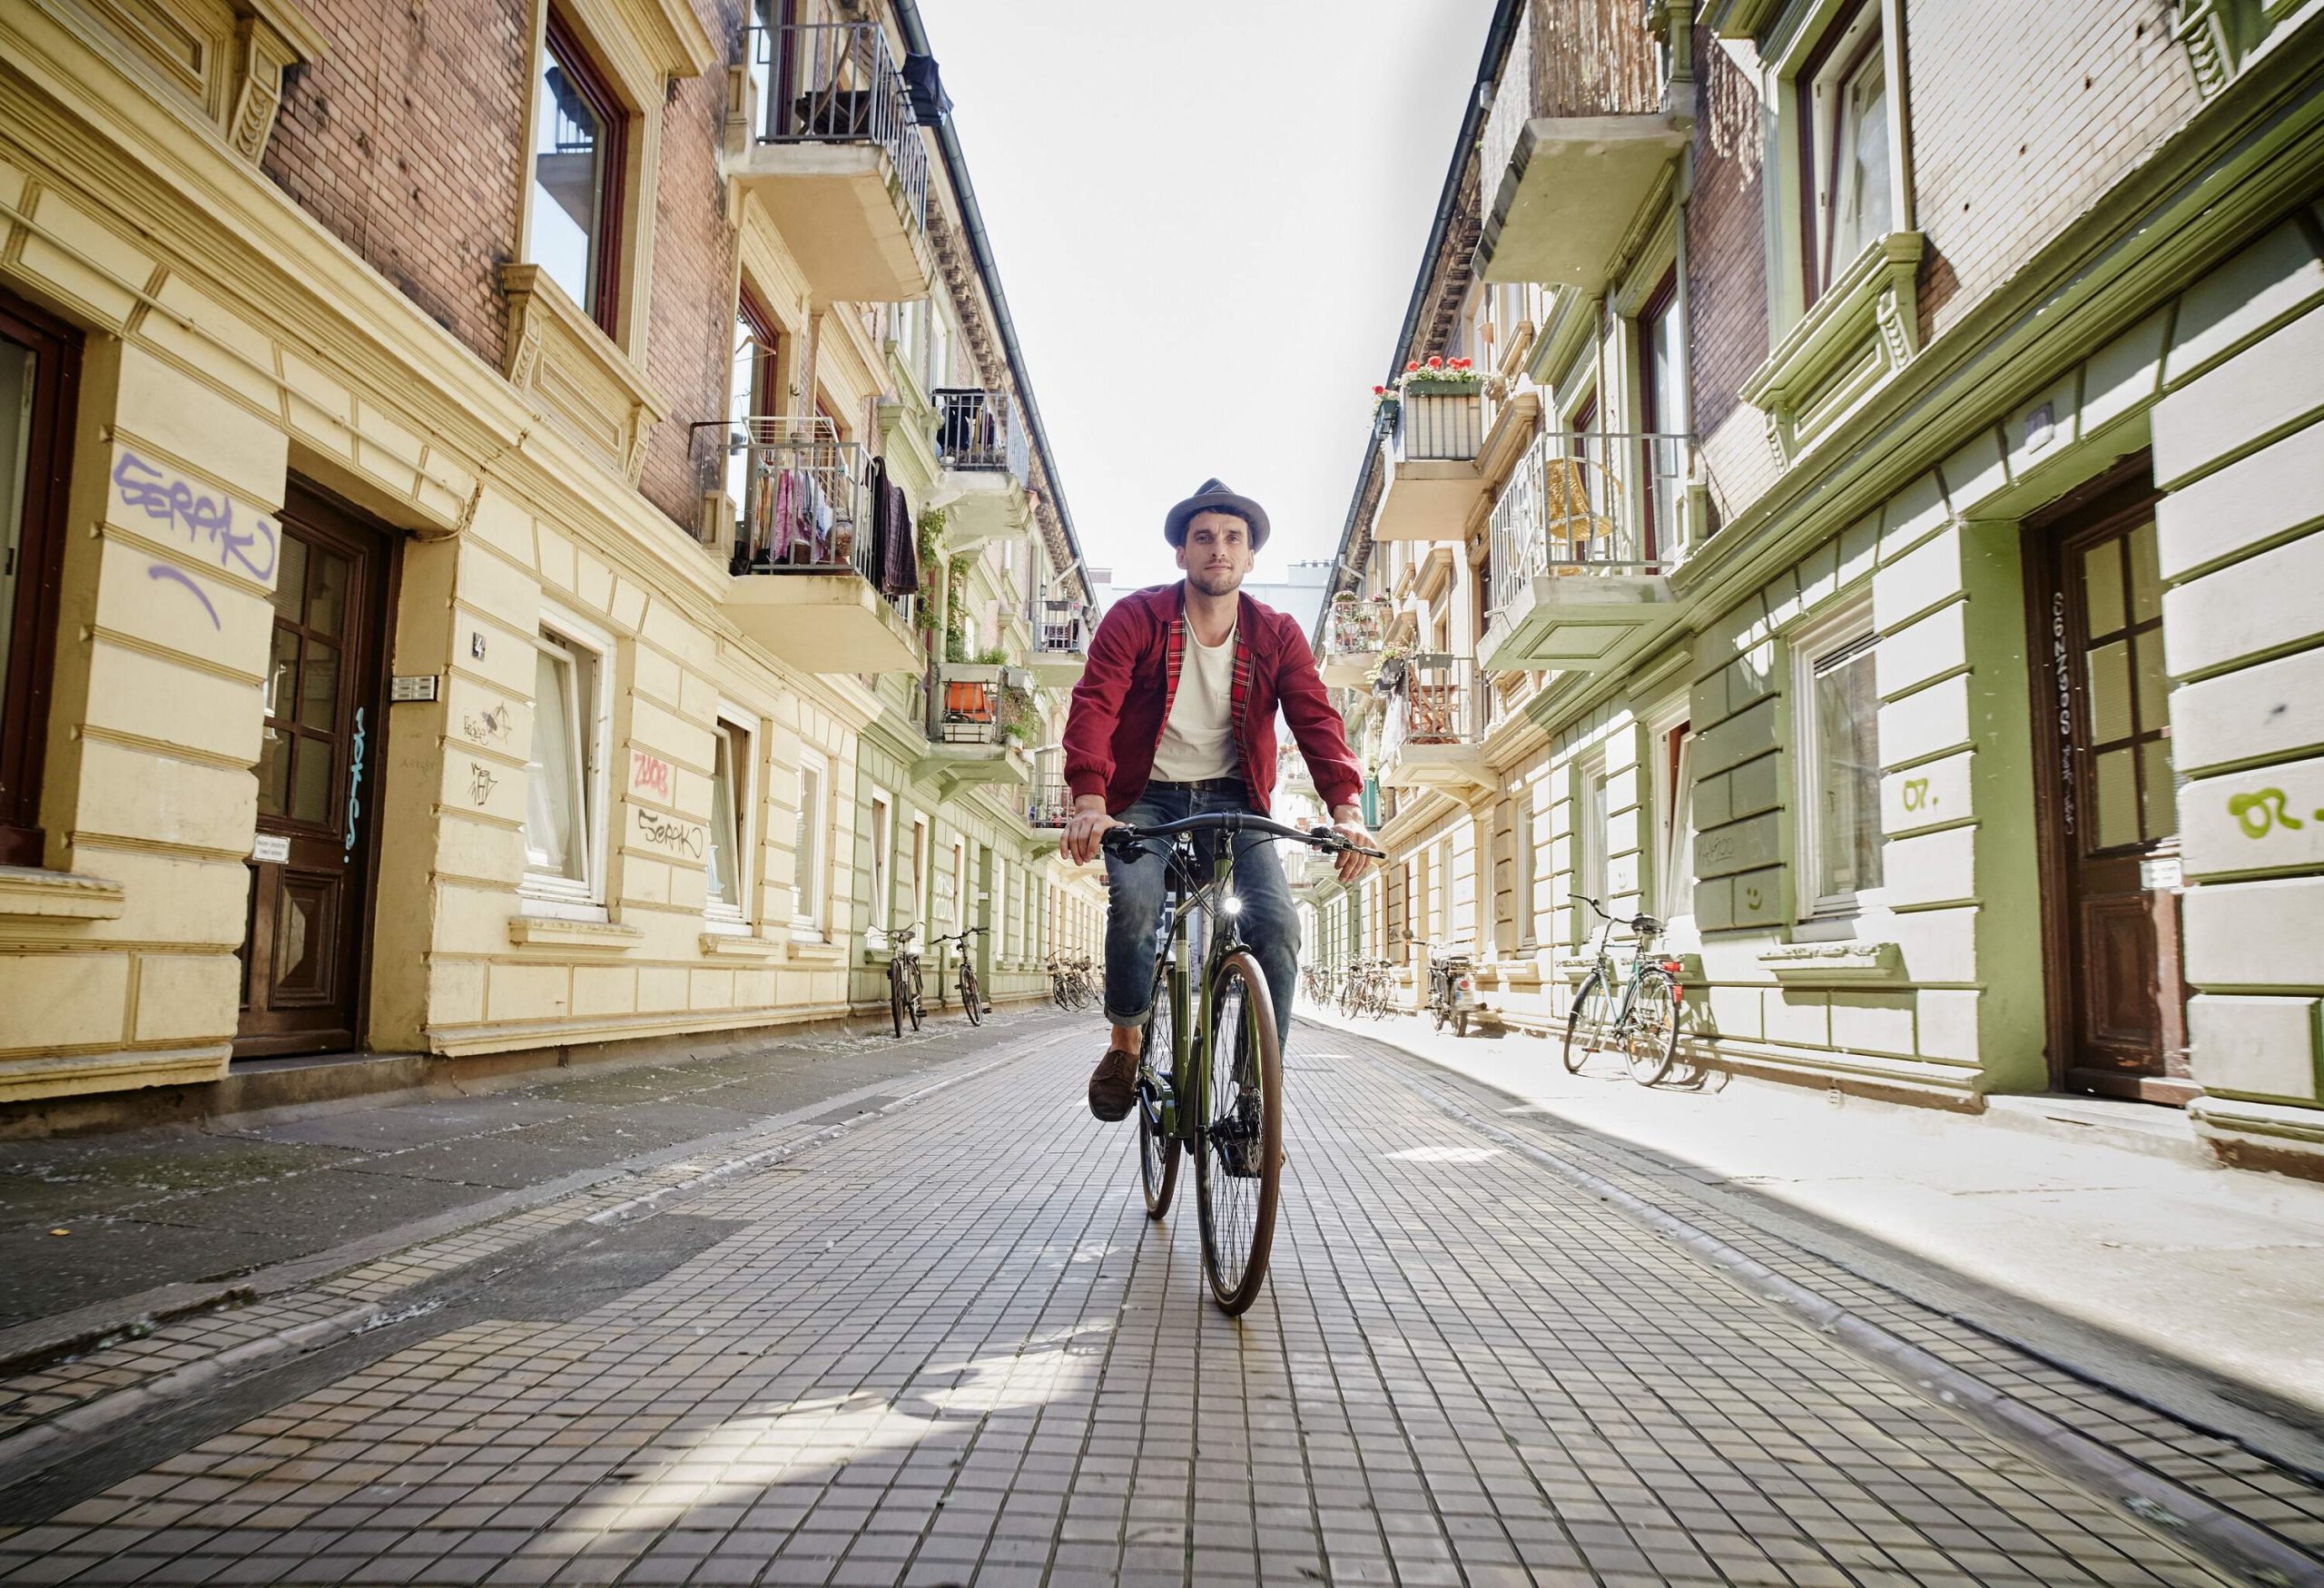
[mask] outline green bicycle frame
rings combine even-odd
[[[1190,1150],[1198,1150],[1208,1114],[1210,1069],[1206,1049],[1211,1023],[1213,973],[1225,956],[1243,948],[1235,914],[1209,910],[1207,900],[1230,895],[1234,868],[1232,834],[1218,843],[1208,883],[1187,893],[1177,907],[1172,922],[1165,995],[1169,999],[1173,1028],[1172,1071],[1162,1102],[1162,1134],[1176,1138]],[[1193,955],[1191,919],[1199,909],[1208,915],[1211,925],[1198,988],[1190,981],[1188,966]]]

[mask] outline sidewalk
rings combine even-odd
[[[1706,1189],[1730,1188],[1948,1270],[1962,1280],[1941,1303],[2050,1355],[2071,1358],[2073,1344],[2010,1303],[2027,1302],[2162,1357],[2127,1368],[2166,1376],[2181,1364],[2279,1398],[2295,1420],[2324,1419],[2324,1187],[2260,1172],[2203,1167],[2171,1155],[2175,1114],[2123,1104],[2121,1127],[2107,1125],[2108,1110],[2064,1099],[2009,1099],[1982,1118],[1876,1102],[1715,1073],[1640,1089],[1607,1056],[1576,1077],[1563,1071],[1558,1041],[1524,1034],[1440,1036],[1417,1015],[1354,1022],[1302,1008],[1302,1019],[1381,1041],[1524,1100],[1521,1106],[1636,1149]]]

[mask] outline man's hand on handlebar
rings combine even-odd
[[[1075,810],[1067,825],[1061,843],[1064,852],[1075,863],[1087,863],[1098,854],[1102,835],[1108,829],[1120,824],[1106,810],[1103,795],[1085,794],[1077,798]]]
[[[1352,845],[1335,855],[1337,873],[1343,884],[1352,884],[1367,870],[1371,863],[1364,851],[1374,847],[1373,837],[1364,823],[1360,808],[1344,804],[1334,811],[1334,831]]]

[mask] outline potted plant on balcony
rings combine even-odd
[[[1393,432],[1400,411],[1401,395],[1398,388],[1376,384],[1371,389],[1374,399],[1373,426],[1375,435],[1385,436]]]
[[[1400,407],[1395,442],[1401,457],[1410,459],[1470,459],[1475,457],[1482,437],[1481,377],[1468,359],[1432,355],[1425,362],[1412,360],[1397,379]]]
[[[1403,399],[1423,396],[1472,394],[1482,390],[1482,377],[1469,358],[1446,359],[1440,355],[1433,355],[1424,361],[1410,360],[1397,380],[1397,392]]]
[[[1366,673],[1366,679],[1375,695],[1388,695],[1401,686],[1410,666],[1419,653],[1416,640],[1406,638],[1387,643],[1382,647],[1378,663]]]

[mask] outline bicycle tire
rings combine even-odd
[[[1255,957],[1240,950],[1223,958],[1212,981],[1213,1021],[1204,1060],[1209,1067],[1196,1163],[1204,1269],[1216,1303],[1229,1316],[1238,1316],[1250,1307],[1265,1282],[1283,1165],[1281,1054],[1270,995]]]
[[[1578,1074],[1597,1051],[1610,1031],[1613,1018],[1612,996],[1601,975],[1593,970],[1578,988],[1566,1021],[1562,1058],[1567,1073]]]
[[[1466,1009],[1454,1011],[1452,1021],[1456,1038],[1464,1039],[1468,1035],[1470,1023],[1470,1013]]]
[[[1642,1086],[1654,1086],[1668,1074],[1675,1060],[1679,1033],[1679,1001],[1674,978],[1657,967],[1638,972],[1626,1032],[1625,1054],[1632,1080]]]
[[[1159,1077],[1165,1065],[1175,1070],[1174,1019],[1166,979],[1158,977],[1142,1041],[1139,1081],[1134,1106],[1137,1115],[1141,1188],[1148,1218],[1158,1221],[1167,1213],[1174,1193],[1182,1145],[1178,1138],[1163,1130],[1161,1098],[1150,1086],[1149,1077]]]
[[[894,1038],[900,1040],[903,1032],[903,1023],[907,1000],[903,975],[898,962],[891,961],[889,968],[891,1015]]]
[[[973,1026],[980,1025],[983,1018],[982,1001],[975,972],[970,965],[963,959],[959,970],[959,987],[970,1022]]]
[[[916,959],[909,968],[907,974],[909,988],[907,1001],[907,1010],[911,1017],[912,1028],[915,1032],[921,1031],[924,1014],[924,1000],[921,967]]]

